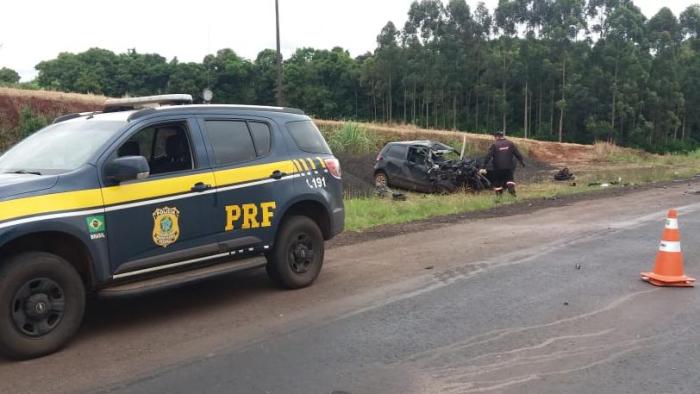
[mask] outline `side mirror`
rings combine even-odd
[[[120,183],[132,180],[143,179],[147,178],[150,173],[150,168],[146,159],[142,156],[127,156],[117,158],[106,164],[104,174],[107,179]]]

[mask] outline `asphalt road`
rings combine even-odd
[[[314,287],[297,292],[280,292],[270,287],[260,271],[245,273],[155,295],[93,303],[81,336],[62,352],[39,360],[17,363],[0,360],[0,392],[235,393],[448,393],[493,392],[520,393],[697,393],[700,386],[700,327],[697,323],[700,306],[698,289],[660,289],[639,280],[639,273],[652,267],[667,207],[681,207],[681,230],[688,274],[700,274],[700,197],[684,192],[700,188],[700,184],[680,184],[672,188],[649,190],[611,199],[578,202],[570,206],[542,210],[530,214],[469,222],[330,250],[323,275]]]

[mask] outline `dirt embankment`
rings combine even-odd
[[[18,141],[21,115],[22,110],[29,110],[33,116],[42,116],[49,119],[69,113],[91,111],[101,109],[104,103],[105,97],[101,96],[65,93],[36,90],[25,90],[0,87],[0,150]]]
[[[535,182],[551,178],[555,169],[563,167],[562,163],[568,163],[567,157],[577,157],[581,162],[591,160],[595,153],[592,146],[569,144],[561,144],[533,141],[515,138],[514,140],[528,156],[526,168],[519,168],[516,173],[516,180],[523,182]],[[455,146],[462,145],[462,140],[466,135],[467,141],[466,157],[481,158],[493,141],[492,137],[485,135],[439,130],[431,130],[421,129],[409,126],[394,126],[363,123],[361,126],[376,137],[376,152],[380,150],[383,145],[391,141],[412,140],[435,140]],[[346,194],[351,197],[362,197],[371,195],[374,191],[373,169],[376,159],[376,153],[360,155],[354,155],[343,153],[336,153],[341,163],[343,170],[343,178]],[[343,122],[319,120],[315,120],[318,126],[325,130],[337,130],[343,126]]]
[[[568,167],[576,174],[599,174],[604,178],[617,179],[621,177],[637,176],[636,172],[651,170],[661,157],[637,150],[618,146],[604,142],[588,145],[540,141],[518,138],[508,138],[514,141],[526,156],[527,168],[518,168],[515,179],[520,182],[538,182],[550,179],[557,170]],[[391,141],[424,140],[436,140],[458,148],[466,138],[466,157],[482,157],[494,140],[489,135],[443,130],[421,129],[411,125],[395,125],[358,123],[361,128],[372,134],[377,153],[383,145]],[[373,187],[371,178],[374,164],[374,155],[341,155],[341,163],[344,167],[348,194],[354,196],[371,194]],[[342,129],[345,122],[339,121],[315,120],[318,126],[327,133],[331,134]]]
[[[379,136],[379,140],[385,143],[390,141],[405,140],[435,140],[454,145],[462,145],[462,139],[466,137],[467,153],[474,153],[485,152],[494,140],[488,135],[445,130],[423,129],[410,125],[388,125],[365,123],[360,123],[363,128]],[[596,148],[592,145],[539,141],[527,139],[508,137],[513,140],[528,157],[535,161],[545,163],[551,166],[574,165],[582,163],[589,163],[595,161],[597,156]],[[342,127],[345,122],[337,121],[315,120],[319,127],[334,129]]]

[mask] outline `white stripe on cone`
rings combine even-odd
[[[665,252],[676,253],[680,253],[681,251],[681,242],[662,241],[660,245],[659,251]]]
[[[678,220],[679,219],[675,219],[669,218],[666,221],[666,229],[672,230],[676,230],[679,229]]]

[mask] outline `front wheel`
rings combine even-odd
[[[52,254],[36,252],[20,253],[0,265],[0,343],[0,353],[12,358],[23,359],[39,357],[59,350],[75,335],[82,321],[85,305],[85,290],[80,276],[70,264],[60,257]]]
[[[268,256],[268,262],[266,268],[269,278],[280,286],[287,289],[296,289],[306,287],[312,284],[320,273],[324,258],[324,240],[321,231],[316,223],[310,218],[303,216],[292,216],[285,220],[281,227],[272,251]]]

